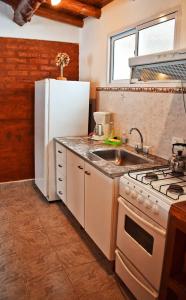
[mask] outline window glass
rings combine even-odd
[[[139,31],[138,54],[139,55],[143,55],[150,54],[163,51],[172,50],[174,46],[174,35],[175,23],[175,19],[173,19],[168,21],[143,29]]]
[[[113,80],[129,79],[130,77],[130,69],[128,63],[128,61],[129,57],[133,57],[134,56],[135,48],[135,34],[134,34],[115,40],[113,45],[114,49],[113,54],[114,54],[113,63]]]
[[[125,80],[129,80],[131,71],[128,62],[129,58],[138,55],[143,55],[155,53],[163,51],[174,50],[174,43],[176,16],[176,12],[168,15],[152,21],[145,23],[134,28],[129,31],[126,31],[115,35],[110,38],[111,53],[110,62],[110,69],[109,77],[111,81]]]
[[[154,240],[153,236],[152,236],[135,222],[129,217],[126,215],[124,227],[125,227],[125,231],[139,244],[150,254],[152,255],[153,251]]]

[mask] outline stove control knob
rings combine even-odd
[[[143,196],[139,195],[137,198],[138,201],[141,205],[144,201],[144,200]]]
[[[152,205],[150,201],[147,199],[145,202],[145,207],[148,209],[150,209]]]
[[[159,214],[159,208],[157,204],[154,204],[152,208],[153,213],[155,214]]]
[[[125,191],[128,196],[130,194],[130,190],[129,186],[125,186]]]
[[[136,199],[138,195],[136,191],[132,191],[131,193],[131,197],[134,199]]]

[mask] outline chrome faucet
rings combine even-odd
[[[138,128],[131,128],[129,132],[131,134],[133,130],[134,132],[134,130],[138,132],[141,140],[141,142],[140,146],[136,145],[135,146],[136,151],[139,152],[144,152],[143,142],[143,138],[142,134]]]

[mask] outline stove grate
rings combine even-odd
[[[150,185],[153,189],[168,197],[172,200],[176,201],[181,199],[181,197],[186,196],[186,193],[181,193],[176,196],[171,194],[168,190],[168,188],[170,185],[170,183],[163,184],[163,182],[164,180],[171,179],[171,184],[179,184],[183,187],[186,187],[186,175],[185,173],[182,177],[180,176],[176,176],[176,174],[173,174],[170,168],[166,167],[162,169],[153,169],[153,173],[154,173],[158,176],[163,176],[163,178],[160,178],[152,180],[147,181],[146,178],[146,174],[150,171],[146,170],[145,172],[141,172],[137,173],[134,171],[129,171],[128,173],[129,177],[130,177],[146,185]],[[152,184],[155,183],[156,181],[156,184],[162,182],[162,184],[158,185],[158,187],[157,187]],[[178,179],[179,177],[179,181],[177,181]],[[173,181],[175,178],[175,182]],[[165,188],[164,190],[163,192],[163,188]],[[167,185],[167,189],[166,187]]]

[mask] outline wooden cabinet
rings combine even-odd
[[[116,223],[116,207],[117,183],[117,179],[112,179],[105,175],[89,164],[85,162],[85,230],[109,260],[113,260],[114,258],[115,241]]]
[[[67,206],[72,213],[82,226],[83,228],[84,226],[84,160],[70,151],[68,149],[67,152]]]
[[[61,200],[62,200],[65,204],[67,200],[66,193],[66,159],[67,151],[65,147],[58,143],[56,143],[56,190],[57,194]]]
[[[186,300],[186,203],[181,202],[171,206],[169,219],[167,240],[166,245],[164,264],[162,277],[162,281],[159,300]]]

